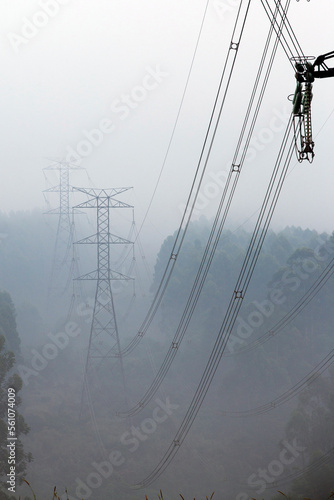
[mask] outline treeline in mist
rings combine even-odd
[[[54,226],[46,226],[41,212],[4,215],[0,217],[0,259],[0,331],[4,339],[3,352],[14,351],[16,361],[13,369],[8,364],[8,373],[18,373],[22,381],[20,412],[30,430],[22,439],[25,455],[25,476],[33,486],[38,498],[47,498],[55,484],[59,495],[67,488],[70,499],[89,498],[96,500],[111,498],[133,499],[156,498],[161,487],[166,498],[202,498],[214,491],[217,499],[277,498],[278,489],[290,495],[293,500],[307,496],[313,500],[326,498],[333,487],[334,393],[334,372],[331,360],[334,320],[333,314],[334,284],[331,278],[331,261],[334,257],[334,238],[329,235],[291,227],[268,233],[250,286],[207,397],[185,442],[164,475],[146,491],[132,490],[129,485],[137,483],[150,473],[170,444],[192,399],[212,349],[235,285],[251,234],[241,229],[223,233],[200,297],[172,366],[159,390],[149,404],[133,418],[121,418],[117,413],[137,404],[149,387],[166,355],[180,321],[200,263],[210,229],[209,222],[204,219],[191,224],[160,308],[147,334],[134,351],[123,359],[125,385],[119,361],[115,359],[98,364],[89,378],[88,391],[83,391],[83,373],[92,315],[93,286],[84,297],[70,287],[59,299],[46,305],[54,246]],[[157,289],[172,247],[173,235],[164,241],[156,258],[153,280],[147,297],[134,297],[130,287],[114,291],[122,347],[135,336],[149,302]],[[94,255],[80,256],[82,267],[90,271],[95,266]],[[20,491],[21,498],[29,498],[30,492],[23,484]],[[4,484],[1,499],[8,493]],[[4,450],[3,433],[0,449]]]

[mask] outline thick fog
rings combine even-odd
[[[26,475],[39,500],[51,496],[54,485],[61,500],[83,499],[156,500],[162,487],[166,500],[202,498],[246,500],[257,498],[275,499],[276,490],[320,500],[331,491],[333,443],[333,349],[332,286],[333,260],[332,188],[334,175],[331,161],[334,125],[333,78],[318,79],[313,83],[312,122],[315,158],[312,163],[298,161],[295,151],[265,239],[251,246],[251,258],[246,254],[289,119],[296,85],[294,67],[279,43],[221,239],[208,238],[232,163],[238,172],[240,156],[239,140],[270,25],[262,0],[251,0],[239,47],[233,29],[240,0],[97,0],[2,0],[0,7],[2,77],[0,83],[2,157],[0,192],[0,335],[0,358],[4,362],[3,347],[13,350],[23,384],[19,409],[30,429],[25,437],[22,421],[20,432],[26,454]],[[315,57],[334,50],[333,29],[334,4],[325,0],[291,0],[287,18],[305,56]],[[59,218],[59,165],[69,165],[69,186],[88,189],[129,188],[115,197],[129,207],[110,211],[110,227],[97,226],[96,206],[87,207],[87,196],[79,190],[69,191],[69,206],[82,206],[66,219]],[[130,279],[112,283],[113,304],[106,291],[96,293],[98,258],[95,232],[134,240],[135,244],[113,245],[108,266]],[[178,432],[209,361],[215,359],[213,382],[201,393],[204,403],[187,420],[186,440],[180,444]],[[232,49],[236,62],[228,64],[218,102],[224,104],[212,144],[202,152],[226,59]],[[207,164],[186,234],[182,217],[197,169]],[[210,356],[226,319],[233,304],[230,337],[220,355]],[[172,447],[180,450],[152,481],[141,484]],[[109,313],[116,323],[112,335],[92,339]],[[133,344],[137,347],[123,356],[109,357],[110,350]],[[16,491],[26,500],[33,495],[25,483]],[[98,317],[97,303],[105,315],[92,326],[92,319]],[[175,362],[166,370],[166,356],[175,356]],[[106,264],[106,244],[99,257]],[[172,244],[182,240],[180,253]],[[240,310],[234,305],[242,298]]]
[[[132,203],[135,207],[137,223],[141,224],[163,167],[163,171],[145,225],[144,234],[158,233],[160,240],[178,225],[197,164],[230,40],[238,2],[230,0],[209,2],[192,69],[171,145],[168,149],[192,62],[205,8],[205,2],[194,1],[150,2],[119,2],[101,1],[96,5],[88,1],[41,2],[30,0],[3,0],[1,7],[1,54],[3,73],[0,85],[2,117],[1,123],[2,155],[1,211],[45,207],[41,191],[46,187],[42,170],[54,159],[79,160],[91,179],[84,174],[71,178],[72,185],[106,187],[133,186]],[[312,166],[293,164],[274,222],[277,226],[291,224],[331,231],[330,189],[333,172],[328,160],[331,154],[331,130],[333,125],[332,78],[314,82],[312,113],[316,157]],[[291,104],[287,99],[295,90],[294,72],[283,50],[279,47],[253,138],[244,183],[240,182],[240,198],[231,215],[232,223],[243,223],[247,217],[258,209],[262,195],[262,169],[270,170],[276,157],[283,127],[286,123]],[[257,69],[270,23],[260,1],[252,3],[227,99],[208,172],[222,172],[230,164],[252,87],[252,78]],[[316,56],[333,50],[332,25],[333,5],[325,0],[294,2],[290,6],[289,19],[305,55]],[[207,216],[215,214],[215,200],[209,199],[199,210]]]

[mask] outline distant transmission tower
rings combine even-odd
[[[97,282],[93,311],[84,376],[84,383],[86,383],[88,370],[93,359],[102,360],[115,357],[114,352],[121,353],[120,343],[111,284],[112,280],[129,280],[133,278],[110,269],[110,246],[116,244],[133,244],[128,240],[115,235],[110,232],[110,208],[133,208],[132,206],[118,200],[114,197],[132,188],[93,189],[73,188],[75,190],[89,195],[89,200],[73,207],[76,209],[93,208],[97,210],[97,233],[76,242],[78,244],[93,244],[97,246],[97,269],[87,274],[78,277],[79,280],[93,280]]]
[[[70,193],[71,189],[70,182],[70,170],[81,170],[81,167],[75,166],[63,161],[59,161],[43,169],[45,171],[57,171],[59,175],[59,184],[44,191],[46,193],[59,193],[59,206],[46,212],[48,214],[59,215],[57,231],[55,242],[54,251],[48,295],[49,301],[52,296],[61,296],[66,289],[66,283],[68,283],[68,276],[71,272],[72,260],[73,228],[73,223],[72,216],[73,212],[70,203]]]

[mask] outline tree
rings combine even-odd
[[[293,413],[286,427],[286,433],[288,438],[296,437],[298,441],[305,447],[306,463],[305,461],[306,472],[301,478],[293,482],[290,493],[293,499],[298,499],[306,493],[314,500],[321,500],[328,497],[329,493],[333,488],[333,481],[334,467],[332,462],[334,446],[334,393],[333,389],[334,371],[331,366],[327,377],[319,377],[309,384],[307,388],[300,395],[297,409]],[[321,467],[317,466],[321,462]]]
[[[17,331],[16,320],[16,314],[14,305],[12,300],[10,296],[5,290],[0,293],[0,335],[4,336],[6,343],[6,348],[13,352],[17,357],[20,353],[20,339]]]
[[[17,374],[13,373],[13,369],[15,362],[15,354],[5,348],[5,338],[2,334],[0,337],[0,484],[8,491],[7,475],[10,471],[9,458],[13,467],[15,467],[15,481],[21,482],[24,473],[27,465],[32,459],[31,454],[24,451],[22,441],[18,438],[22,434],[27,434],[29,429],[22,415],[17,412],[17,408],[20,404],[21,400],[18,394],[22,387],[22,380]],[[7,496],[6,492],[0,490],[0,499],[11,499],[13,495]],[[8,440],[11,431],[18,440]],[[8,447],[8,443],[15,443],[11,451]],[[15,413],[9,414],[8,410],[15,410]]]

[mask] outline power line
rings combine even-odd
[[[209,3],[209,0],[207,0],[202,19],[198,36],[196,42],[195,48],[191,62],[187,77],[186,82],[179,107],[170,138],[168,143],[167,148],[158,177],[157,181],[154,188],[153,192],[143,219],[139,228],[137,238],[138,238],[141,231],[147,218],[148,214],[150,210],[164,169],[169,155],[170,150],[174,137],[175,133],[179,120],[185,97],[188,87],[195,60],[197,53],[200,40],[204,24]]]
[[[187,435],[200,409],[214,377],[235,322],[237,315],[247,291],[253,273],[273,214],[286,176],[293,152],[293,141],[290,137],[292,128],[292,116],[289,121],[273,171],[263,203],[255,229],[252,237],[235,287],[223,322],[220,329],[214,346],[199,384],[184,418],[171,444],[158,464],[147,477],[134,487],[141,488],[150,485],[168,466],[173,459]]]
[[[322,467],[334,459],[334,448],[330,448],[324,455],[317,459],[313,461],[305,467],[301,469],[291,473],[281,479],[277,479],[271,483],[267,482],[266,485],[266,489],[270,489],[275,488],[279,485],[287,483],[304,476],[304,475],[322,468]],[[247,483],[237,483],[243,487],[248,487],[251,486]]]
[[[280,10],[282,10],[280,0],[275,1],[275,7],[279,10],[283,24],[283,27],[279,26],[277,20],[272,21],[273,17],[273,11],[269,4],[268,0],[260,0],[268,17],[280,41],[282,47],[289,60],[289,61],[295,71],[294,65],[292,61],[294,54],[285,35],[283,31],[284,27],[285,27],[288,36],[298,56],[303,56],[303,53],[300,47],[300,45],[288,20],[285,12],[281,13]]]
[[[271,26],[268,36],[249,104],[237,145],[229,175],[220,202],[202,259],[186,305],[174,337],[159,371],[156,376],[151,385],[142,398],[135,406],[126,411],[118,413],[118,415],[125,416],[133,415],[141,411],[150,401],[161,385],[177,353],[188,327],[194,312],[217,248],[234,195],[249,143],[260,107],[271,70],[278,43],[276,38],[262,86],[254,114],[243,151],[240,163],[237,160],[241,145],[247,126],[255,98],[256,93],[260,80],[273,31]],[[221,218],[222,211],[227,197],[228,198],[223,215]]]
[[[268,331],[257,339],[240,348],[233,353],[226,354],[225,356],[235,355],[248,352],[262,345],[283,330],[294,318],[301,313],[304,308],[313,300],[327,282],[332,276],[334,272],[334,258],[333,258],[318,278],[301,298],[289,312],[285,315]]]
[[[224,411],[219,414],[223,416],[240,417],[246,417],[259,415],[267,413],[272,410],[285,403],[296,396],[319,377],[330,365],[334,363],[334,348],[317,364],[315,368],[306,375],[289,389],[274,399],[267,403],[244,411]]]
[[[230,45],[225,62],[211,115],[196,170],[186,204],[186,206],[180,223],[169,259],[150,307],[136,335],[122,351],[121,355],[126,355],[132,352],[144,336],[153,320],[159,308],[174,269],[176,261],[182,247],[190,222],[195,205],[204,176],[221,116],[237,56],[239,44],[244,27],[250,3],[249,0],[243,18],[240,22],[242,2],[240,3],[234,26]],[[221,97],[225,76],[228,71],[229,66],[229,71],[223,95]],[[201,166],[204,161],[204,164],[201,171]]]

